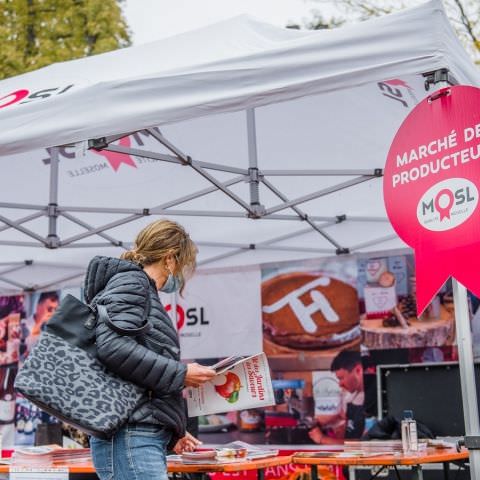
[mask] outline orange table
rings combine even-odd
[[[87,462],[89,463],[62,464],[51,466],[52,468],[61,467],[67,467],[69,471],[69,477],[76,480],[98,480],[92,462]],[[2,464],[0,467],[0,473],[9,473],[10,465],[6,465]],[[38,468],[41,469],[41,467]]]
[[[229,473],[250,470],[256,470],[258,480],[263,480],[265,471],[266,468],[290,464],[292,460],[292,456],[278,456],[274,457],[261,459],[227,463],[184,464],[180,462],[168,462],[168,469],[169,473],[196,473],[200,474],[207,473],[220,472]]]
[[[271,467],[289,464],[292,460],[292,456],[276,456],[276,457],[254,460],[247,460],[240,462],[225,463],[207,464],[209,463],[202,464],[188,465],[178,462],[168,462],[168,469],[169,473],[202,473],[225,472],[236,472],[248,470],[257,470],[257,479],[264,480],[264,472],[266,468]],[[77,480],[88,480],[97,478],[95,474],[95,470],[92,463],[87,463],[83,464],[75,464],[55,465],[58,467],[68,467],[70,475]],[[9,465],[0,465],[0,473],[9,473]]]
[[[465,448],[458,452],[454,448],[448,449],[437,449],[429,448],[424,452],[415,455],[409,454],[387,455],[381,454],[374,457],[340,457],[335,456],[317,457],[304,457],[297,455],[293,455],[293,463],[296,463],[311,466],[311,476],[312,480],[318,480],[318,473],[317,466],[322,465],[366,466],[379,466],[384,468],[393,467],[395,470],[399,479],[400,477],[396,467],[400,465],[407,466],[411,466],[414,473],[414,478],[418,480],[423,480],[422,465],[430,463],[442,463],[444,467],[444,471],[445,479],[448,479],[449,469],[449,464],[452,462],[468,460],[468,452]]]

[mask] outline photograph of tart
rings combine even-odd
[[[264,338],[273,344],[293,350],[312,350],[336,348],[360,339],[358,299],[356,289],[352,286],[336,278],[305,272],[292,272],[278,275],[263,282],[262,287],[262,313]]]

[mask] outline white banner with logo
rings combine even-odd
[[[173,320],[176,300],[176,322],[179,333],[182,359],[218,358],[233,355],[253,355],[262,350],[261,298],[260,293],[261,274],[259,269],[235,271],[195,275],[187,284],[183,297],[161,294],[161,300]]]

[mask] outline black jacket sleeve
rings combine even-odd
[[[111,371],[124,379],[150,390],[160,396],[178,393],[183,389],[186,372],[186,366],[180,362],[157,353],[140,344],[135,337],[123,336],[115,332],[104,323],[99,321],[96,328],[96,341],[99,360]],[[150,295],[149,288],[149,283],[142,272],[126,272],[115,275],[108,283],[99,303],[105,305],[111,321],[124,329],[142,327],[145,308],[147,304],[147,295]]]

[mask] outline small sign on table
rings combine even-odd
[[[11,466],[9,469],[9,479],[12,480],[69,480],[69,472],[68,467],[33,467]]]

